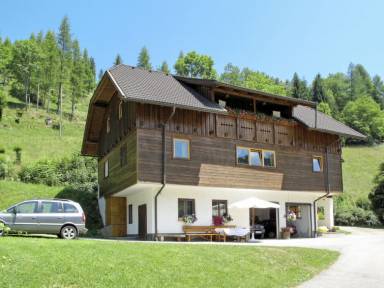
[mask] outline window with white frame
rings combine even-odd
[[[175,138],[173,140],[173,158],[178,159],[190,159],[190,143],[189,139]]]

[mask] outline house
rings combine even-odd
[[[317,225],[333,226],[333,196],[343,192],[342,174],[341,137],[365,138],[365,136],[328,116],[317,111],[315,102],[276,95],[231,85],[214,80],[206,80],[175,76],[123,65],[117,65],[108,70],[102,78],[90,102],[82,149],[82,154],[98,158],[99,200],[100,211],[105,225],[104,233],[114,236],[130,236],[151,239],[155,236],[182,233],[183,217],[194,214],[198,220],[192,225],[212,225],[213,216],[231,215],[233,225],[248,227],[253,220],[263,223],[267,228],[267,236],[276,237],[292,218],[286,218],[293,213],[297,237],[312,237]],[[250,209],[232,209],[230,204],[252,197],[279,204],[280,208]]]

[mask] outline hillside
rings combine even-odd
[[[32,107],[27,111],[23,110],[24,104],[15,98],[9,97],[8,107],[4,112],[3,120],[0,123],[0,149],[4,149],[6,154],[14,162],[15,156],[14,148],[19,146],[22,150],[22,165],[27,165],[36,161],[44,159],[58,159],[80,151],[88,103],[89,99],[84,99],[78,106],[76,117],[73,121],[69,121],[69,117],[68,113],[64,113],[63,130],[63,136],[59,138],[59,130],[52,127],[59,124],[59,116],[55,113],[48,113],[43,109],[36,110],[36,107]],[[53,125],[47,127],[44,120],[48,117],[52,118]],[[69,111],[69,107],[64,106],[63,111]]]
[[[384,162],[384,144],[376,146],[370,147],[358,146],[360,147],[345,147],[343,150],[343,178],[344,190],[346,197],[353,203],[360,199],[363,200],[367,198],[374,185],[373,181],[379,170],[380,163]]]

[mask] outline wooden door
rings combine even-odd
[[[138,230],[139,238],[143,240],[145,240],[147,236],[147,209],[146,204],[144,204],[138,206]]]

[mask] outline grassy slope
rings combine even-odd
[[[360,198],[366,199],[373,187],[373,178],[377,175],[380,164],[384,162],[384,145],[378,145],[380,146],[368,147],[347,147],[343,149],[343,157],[344,161],[343,166],[343,174],[344,192],[353,202]]]
[[[59,131],[45,125],[45,120],[48,116],[52,118],[54,123],[58,123],[58,116],[53,113],[48,114],[42,108],[37,111],[35,107],[30,108],[28,112],[22,109],[23,104],[17,99],[10,97],[9,108],[5,109],[3,119],[0,123],[0,148],[5,149],[7,155],[14,161],[15,155],[13,148],[17,146],[22,148],[22,164],[29,164],[42,159],[57,159],[80,151],[87,108],[85,100],[80,104],[76,119],[73,121],[64,120],[63,128],[63,136],[59,138]],[[17,111],[23,112],[19,125],[15,122]]]
[[[292,287],[310,278],[321,270],[327,267],[338,258],[338,253],[333,251],[298,248],[273,248],[248,246],[212,245],[151,244],[147,243],[112,242],[83,240],[75,241],[64,241],[56,239],[41,239],[25,237],[3,237],[0,241],[0,250],[1,268],[0,287],[146,287]]]
[[[30,199],[45,198],[54,198],[62,189],[62,187],[50,187],[45,185],[35,184],[30,184],[18,182],[10,181],[0,181],[0,211],[13,205],[19,202]]]

